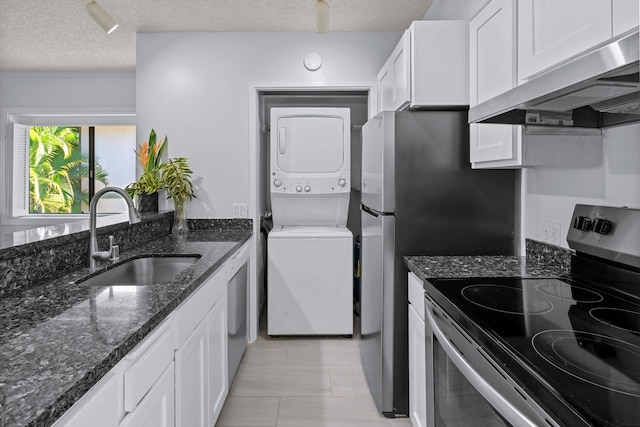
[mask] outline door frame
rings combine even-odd
[[[257,172],[260,158],[260,118],[259,97],[261,92],[280,91],[278,92],[316,91],[320,92],[325,91],[339,92],[344,91],[366,91],[368,95],[368,118],[373,117],[377,111],[377,82],[346,82],[321,84],[310,82],[290,83],[284,82],[252,82],[249,89],[249,160],[249,197],[248,216],[252,219],[253,235],[250,260],[249,308],[248,306],[249,320],[248,342],[257,340],[259,328],[259,318],[262,308],[259,304],[258,297],[258,280],[257,261],[260,230],[260,212],[258,212],[258,190],[261,178]]]

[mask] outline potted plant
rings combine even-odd
[[[138,210],[141,212],[158,212],[158,193],[163,186],[159,176],[159,168],[161,165],[161,157],[169,140],[166,136],[162,141],[157,141],[157,137],[154,129],[152,129],[149,136],[148,141],[144,141],[141,145],[138,151],[135,151],[137,158],[143,169],[143,173],[137,181],[128,185],[125,189],[132,198],[136,198]]]
[[[175,209],[172,233],[178,240],[185,240],[188,232],[188,228],[185,211],[185,203],[195,197],[191,177],[192,171],[186,158],[182,157],[178,157],[173,159],[169,159],[159,166],[159,177],[162,188],[166,190],[168,199],[173,199]]]

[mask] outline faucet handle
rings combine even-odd
[[[110,260],[114,261],[119,259],[119,245],[115,245],[114,242],[114,237],[113,235],[109,235],[109,256]]]

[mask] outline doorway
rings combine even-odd
[[[278,88],[260,89],[256,88],[256,113],[257,119],[256,128],[256,152],[254,160],[256,189],[255,193],[257,228],[254,224],[256,240],[256,279],[255,306],[259,321],[266,307],[266,244],[270,221],[269,151],[270,111],[272,107],[330,107],[350,108],[351,132],[351,189],[347,227],[354,235],[354,242],[359,241],[361,232],[359,207],[360,203],[360,178],[362,138],[361,133],[362,125],[368,120],[371,102],[370,95],[370,87],[361,87],[357,89],[318,89],[314,88],[286,89]]]

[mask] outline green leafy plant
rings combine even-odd
[[[159,169],[160,181],[163,188],[167,190],[167,198],[173,199],[176,205],[182,205],[187,201],[195,197],[191,177],[192,171],[189,165],[188,159],[183,157],[170,159],[160,165]]]
[[[186,201],[195,197],[191,176],[192,172],[187,158],[179,157],[162,162],[161,158],[169,139],[165,136],[163,140],[157,141],[156,132],[152,129],[148,141],[144,142],[136,153],[143,170],[141,177],[135,182],[130,184],[125,188],[130,196],[147,195],[163,190],[167,190],[167,198],[173,199],[177,210],[182,210]]]
[[[168,139],[166,136],[158,142],[156,132],[152,128],[148,140],[143,142],[140,146],[138,151],[135,151],[137,158],[143,169],[143,173],[137,181],[128,185],[125,189],[131,197],[139,195],[149,195],[157,192],[163,188],[159,175],[159,168],[161,165],[161,157],[168,143]]]

